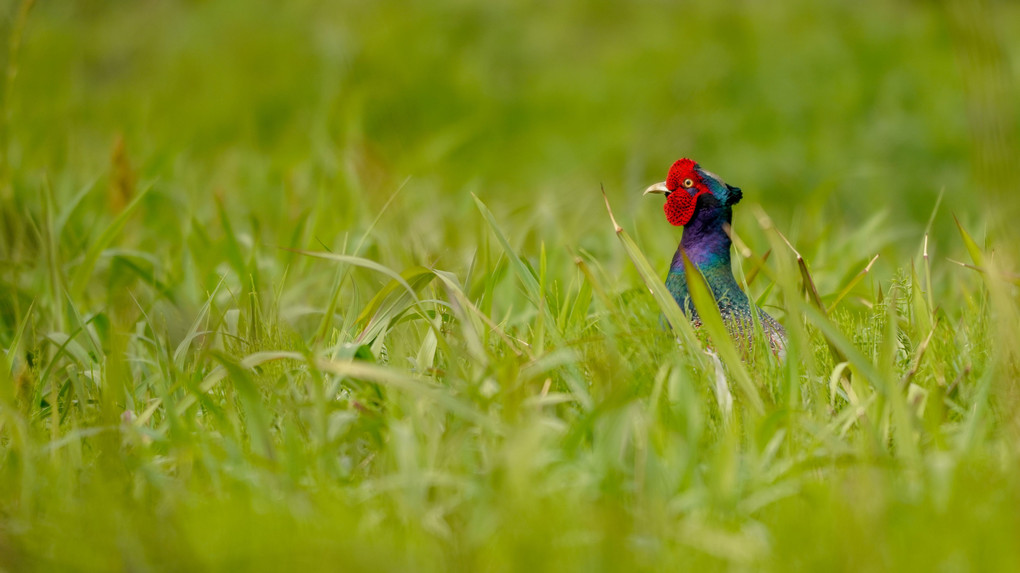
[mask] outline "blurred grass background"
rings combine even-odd
[[[656,570],[668,565],[705,568],[1014,570],[1018,564],[1016,401],[1016,289],[1020,159],[1020,5],[997,1],[891,2],[425,2],[8,0],[0,3],[3,82],[0,182],[0,345],[5,349],[0,446],[4,456],[0,502],[0,566],[10,569],[119,569],[266,568]],[[680,235],[640,191],[685,155],[745,190],[734,225],[757,258],[772,248],[774,273],[751,286],[789,324],[804,320],[794,309],[796,266],[759,220],[762,209],[805,257],[837,327],[877,368],[830,395],[829,383],[840,378],[818,323],[807,322],[789,365],[754,369],[768,409],[756,414],[739,401],[735,422],[715,407],[711,364],[675,349],[609,222],[599,189],[604,185],[618,218],[663,275]],[[243,360],[261,350],[378,363],[385,382],[316,364],[263,368]],[[397,299],[387,276],[285,251],[279,246],[356,256],[404,273],[425,304]],[[877,253],[882,257],[842,302],[839,294]],[[419,265],[452,273],[453,287],[417,270]],[[532,267],[540,291],[530,290],[515,257]],[[479,214],[472,192],[495,212],[496,227]],[[928,279],[921,248],[930,217]],[[205,385],[225,368],[229,386]],[[506,232],[515,251],[500,248],[496,232]]]
[[[254,210],[257,202],[237,188],[238,162],[258,161],[267,180],[281,184],[300,175],[332,182],[349,169],[366,195],[382,196],[409,175],[423,189],[433,184],[453,194],[470,183],[515,206],[531,204],[535,194],[567,204],[586,220],[601,216],[589,190],[602,181],[612,191],[637,188],[680,154],[689,155],[755,191],[753,197],[787,213],[808,211],[826,203],[852,221],[884,209],[917,224],[924,221],[939,190],[946,187],[950,207],[997,204],[1004,197],[1016,154],[1015,81],[1017,8],[1005,3],[952,3],[794,4],[784,9],[751,2],[712,6],[597,2],[542,7],[518,2],[387,3],[257,2],[87,2],[38,4],[27,29],[16,88],[11,90],[11,163],[26,180],[57,163],[80,167],[80,184],[103,172],[115,137],[121,133],[141,176],[176,181],[184,157],[189,175],[211,184],[232,181],[222,193]],[[6,9],[8,30],[18,4]]]

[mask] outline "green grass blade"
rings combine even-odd
[[[13,369],[26,330],[31,321],[32,313],[36,303],[33,301],[28,308],[25,313],[8,348],[0,352],[0,399],[4,405],[9,405],[13,403],[14,397],[14,386],[11,379],[14,375]]]
[[[542,309],[540,285],[533,272],[522,260],[510,244],[507,238],[500,229],[491,212],[483,202],[476,196],[472,194],[478,208],[489,227],[496,237],[518,278],[524,286],[526,293],[536,307]]]
[[[667,289],[664,282],[654,270],[640,249],[630,236],[617,222],[611,208],[608,198],[603,188],[603,197],[615,233],[638,272],[645,285],[650,291],[658,307],[675,333],[685,342],[684,346],[688,348],[694,348],[698,347],[697,337],[689,320]]]
[[[130,217],[139,207],[152,188],[152,183],[143,188],[119,214],[113,220],[87,250],[83,260],[75,270],[71,280],[70,295],[72,299],[78,299],[84,291],[94,271],[99,258],[102,254],[123,229]]]
[[[870,271],[875,262],[878,260],[879,256],[877,253],[858,274],[854,276],[838,294],[831,304],[826,308],[826,314],[831,313],[838,305],[853,289]]]
[[[277,457],[270,426],[270,415],[267,411],[260,397],[258,388],[250,375],[251,370],[224,353],[213,351],[212,355],[222,366],[226,372],[226,376],[234,384],[246,415],[245,422],[255,450],[267,459],[275,461]]]
[[[736,381],[739,388],[754,410],[760,414],[764,412],[764,404],[757,388],[751,379],[721,315],[716,301],[707,283],[701,273],[691,262],[685,253],[682,253],[688,287],[692,301],[702,322],[702,326],[707,332],[718,355]]]
[[[971,236],[964,228],[957,217],[954,215],[953,217],[960,234],[964,242],[966,248],[975,266],[981,269],[984,265],[984,258],[983,251],[979,245],[973,240]]]
[[[408,293],[415,302],[419,301],[414,288],[398,273],[387,267],[369,259],[357,256],[337,254],[324,252],[285,248],[283,249],[307,256],[346,264],[375,271],[388,277],[394,281]]]
[[[556,322],[550,310],[549,306],[544,300],[544,295],[538,280],[530,267],[518,256],[497,224],[494,217],[487,207],[478,197],[473,195],[476,204],[483,217],[500,244],[516,275],[524,286],[526,294],[541,315],[543,324],[555,326]],[[565,376],[566,382],[582,406],[587,409],[593,405],[590,395],[580,374],[575,367],[570,366]],[[555,328],[546,328],[542,331],[552,337],[555,346],[562,346],[564,342],[561,333]]]
[[[421,266],[415,266],[401,272],[400,277],[403,282],[393,279],[381,289],[376,294],[366,305],[358,316],[356,322],[364,322],[375,317],[389,297],[399,288],[406,285],[416,294],[430,283],[435,277],[432,270]],[[403,290],[403,295],[409,295],[408,290]]]
[[[834,323],[813,305],[809,305],[799,300],[787,301],[793,306],[792,311],[800,313],[807,318],[808,322],[820,330],[834,352],[846,358],[838,362],[846,361],[875,388],[881,392],[885,393],[889,391],[889,384],[870,360],[869,361]]]
[[[208,295],[205,302],[192,322],[187,333],[177,346],[171,359],[174,366],[179,371],[184,369],[184,360],[187,355],[187,351],[193,342],[201,333],[200,329],[202,324],[206,319],[216,295],[220,288],[224,283],[227,277],[223,277],[214,289]]]

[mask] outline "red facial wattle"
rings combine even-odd
[[[687,224],[693,216],[697,203],[698,197],[710,191],[704,190],[699,190],[692,196],[687,190],[682,188],[670,193],[664,205],[664,211],[669,222],[675,226],[682,226]]]

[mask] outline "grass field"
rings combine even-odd
[[[789,2],[429,2],[0,0],[0,112],[0,570],[661,571],[677,570],[1020,571],[1020,108],[1020,6],[999,1]],[[640,195],[683,155],[745,190],[733,223],[741,245],[734,263],[750,294],[785,324],[791,336],[787,358],[711,359],[703,334],[662,327],[675,310],[648,289],[663,279],[680,234],[664,220],[661,202]],[[623,232],[615,233],[601,188]]]

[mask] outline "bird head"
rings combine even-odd
[[[660,193],[666,196],[664,211],[669,222],[676,226],[685,225],[692,219],[698,208],[710,208],[729,207],[737,203],[742,197],[741,189],[724,183],[717,175],[703,169],[691,159],[683,158],[676,161],[671,167],[667,175],[666,181],[649,186],[643,194]]]

